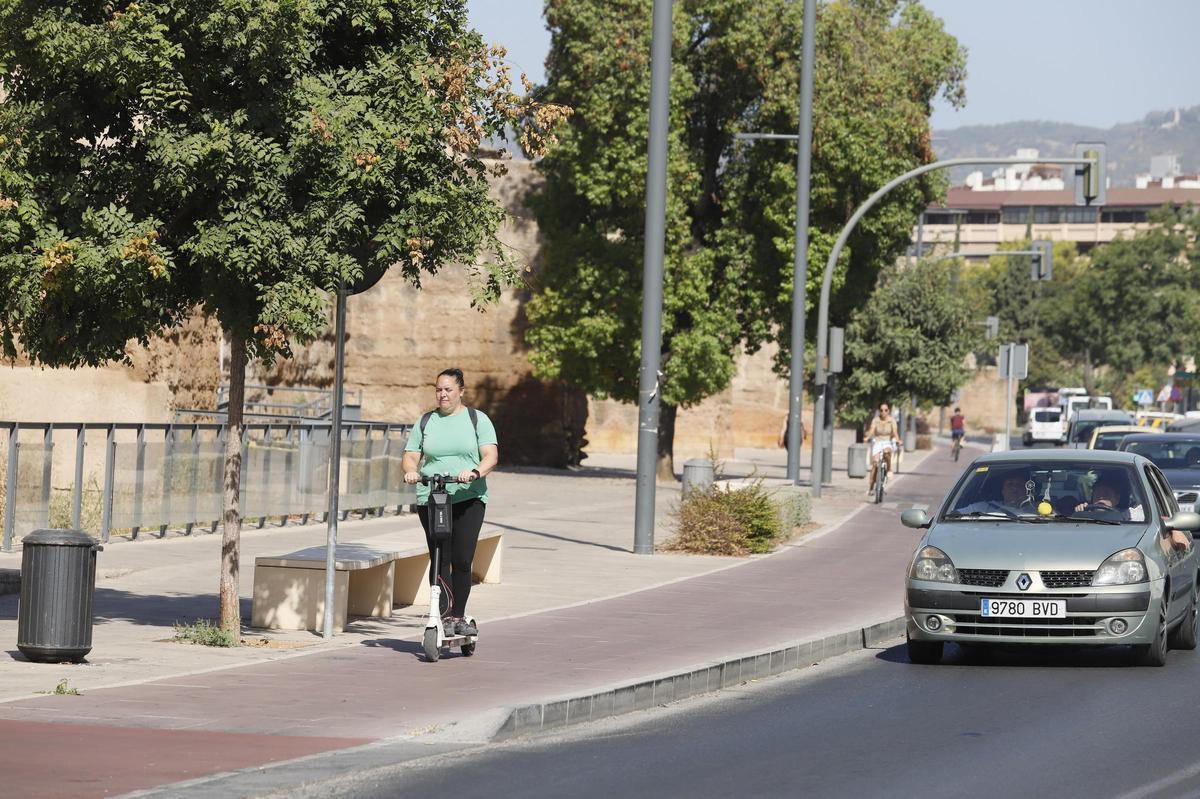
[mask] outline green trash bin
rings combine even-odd
[[[35,531],[23,539],[21,588],[18,610],[18,649],[30,660],[36,662],[80,662],[92,649],[92,614],[97,558],[102,546],[83,531],[47,529]]]

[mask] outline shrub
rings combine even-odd
[[[781,536],[780,511],[760,482],[741,488],[722,488],[718,486],[702,492],[694,492],[681,502],[676,515],[678,521],[676,537],[664,545],[663,549],[701,554],[730,555],[736,556],[770,551]]]
[[[174,623],[175,630],[174,641],[185,642],[201,645],[220,647],[229,647],[238,646],[241,638],[235,634],[227,632],[206,619],[198,619],[190,624]]]

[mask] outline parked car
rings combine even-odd
[[[1094,428],[1089,444],[1087,449],[1112,450],[1118,450],[1123,439],[1129,435],[1149,432],[1161,434],[1162,430],[1155,430],[1135,425],[1109,425]]]
[[[1200,430],[1189,433],[1163,433],[1155,434],[1143,433],[1126,436],[1121,445],[1121,450],[1135,453],[1149,459],[1162,471],[1174,493],[1177,502],[1181,510],[1195,511],[1200,497]]]
[[[921,509],[902,513],[905,526],[926,529],[909,566],[905,597],[908,656],[913,663],[937,663],[946,644],[1022,644],[1129,645],[1140,663],[1164,665],[1169,648],[1193,650],[1197,642],[1197,553],[1190,532],[1200,529],[1200,515],[1179,510],[1162,472],[1149,460],[1131,452],[1040,450],[990,453],[970,464],[932,519]]]
[[[1089,409],[1079,409],[1070,419],[1065,441],[1066,447],[1086,449],[1090,446],[1092,432],[1098,427],[1117,425],[1133,425],[1133,417],[1129,412],[1117,410]]]
[[[1023,444],[1028,447],[1040,442],[1048,442],[1056,444],[1061,444],[1065,433],[1064,412],[1061,407],[1039,407],[1031,410],[1023,436]]]

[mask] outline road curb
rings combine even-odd
[[[647,709],[686,698],[712,692],[816,664],[822,660],[872,647],[900,635],[905,630],[905,619],[901,616],[879,623],[811,640],[796,642],[746,655],[709,663],[678,672],[662,674],[592,693],[563,697],[513,708],[490,740],[501,741],[527,734],[584,723]]]

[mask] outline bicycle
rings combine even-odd
[[[962,436],[953,437],[952,448],[952,457],[955,462],[959,461],[959,457],[962,446]]]
[[[896,447],[889,447],[880,452],[878,460],[875,466],[875,474],[873,502],[880,505],[883,501],[887,479],[889,474],[888,461],[888,454],[891,453],[892,457],[896,456]]]

